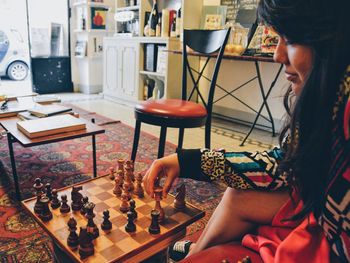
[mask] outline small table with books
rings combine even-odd
[[[47,133],[40,131],[40,137],[34,136],[29,137],[19,130],[19,123],[24,123],[18,117],[2,118],[0,123],[2,127],[6,130],[7,134],[8,143],[10,158],[14,181],[17,199],[21,201],[21,196],[18,179],[16,167],[15,158],[13,147],[13,143],[18,142],[24,147],[29,147],[52,143],[62,141],[89,136],[92,136],[93,173],[95,178],[97,175],[96,152],[96,140],[95,136],[105,132],[105,130],[96,125],[89,121],[82,119],[76,119],[79,121],[79,125],[84,124],[84,128],[80,128],[76,130],[62,130],[58,133],[53,134]],[[41,118],[43,119],[38,119],[39,122],[41,120],[46,123],[49,118]],[[36,123],[35,127],[43,126]],[[49,117],[54,118],[58,117],[61,118],[62,116]],[[30,122],[29,120],[24,122]]]

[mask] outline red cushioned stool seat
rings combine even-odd
[[[140,103],[136,105],[135,110],[144,113],[160,116],[165,116],[171,118],[171,117],[178,118],[195,118],[206,117],[207,113],[205,107],[199,104],[189,101],[180,100],[176,99],[159,99],[157,100],[148,100]]]

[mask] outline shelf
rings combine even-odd
[[[140,9],[140,6],[136,5],[138,6],[132,6],[124,7],[116,8],[115,12],[130,11],[135,11]]]
[[[139,73],[143,75],[155,76],[160,77],[164,77],[165,79],[165,73],[154,72],[146,71],[140,71]]]
[[[79,29],[74,29],[73,32],[76,33],[106,33],[115,32],[111,30],[101,29],[89,29],[85,30]]]
[[[104,3],[99,2],[83,1],[80,1],[73,3],[73,6],[84,6],[99,7],[103,7],[107,9],[110,9],[110,7]]]

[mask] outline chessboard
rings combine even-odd
[[[72,209],[67,213],[61,213],[59,208],[53,209],[50,205],[49,208],[52,213],[52,219],[43,221],[41,217],[34,212],[34,206],[37,201],[37,197],[22,201],[22,205],[30,214],[44,229],[51,237],[60,249],[75,262],[139,262],[148,258],[165,249],[172,243],[184,237],[186,226],[198,220],[204,216],[204,212],[187,203],[183,208],[179,209],[174,207],[174,197],[170,195],[158,202],[162,208],[165,216],[163,221],[159,223],[160,233],[156,234],[150,234],[149,229],[151,222],[151,212],[155,207],[155,200],[145,194],[143,197],[138,197],[133,192],[131,198],[135,201],[136,207],[137,217],[134,221],[136,228],[134,232],[127,232],[125,227],[128,222],[127,214],[120,212],[121,198],[116,196],[113,192],[115,184],[107,174],[106,176],[95,178],[76,185],[82,195],[88,197],[88,201],[94,204],[94,212],[95,216],[93,220],[99,230],[99,236],[92,241],[94,248],[94,254],[87,257],[81,257],[79,253],[79,249],[73,249],[68,246],[67,239],[70,234],[70,229],[67,222],[73,217],[77,224],[77,235],[81,226],[86,228],[88,220],[80,211],[73,211]],[[72,186],[57,190],[58,197],[67,196],[67,204],[71,205],[71,200]],[[101,224],[104,220],[103,212],[109,210],[109,219],[113,227],[109,230],[102,230]]]

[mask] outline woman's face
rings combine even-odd
[[[312,68],[313,58],[313,50],[309,47],[304,45],[294,44],[289,44],[286,39],[280,36],[279,40],[274,56],[274,61],[284,64],[285,68],[285,75],[287,80],[291,82],[293,92],[297,95],[299,95],[310,73]]]

